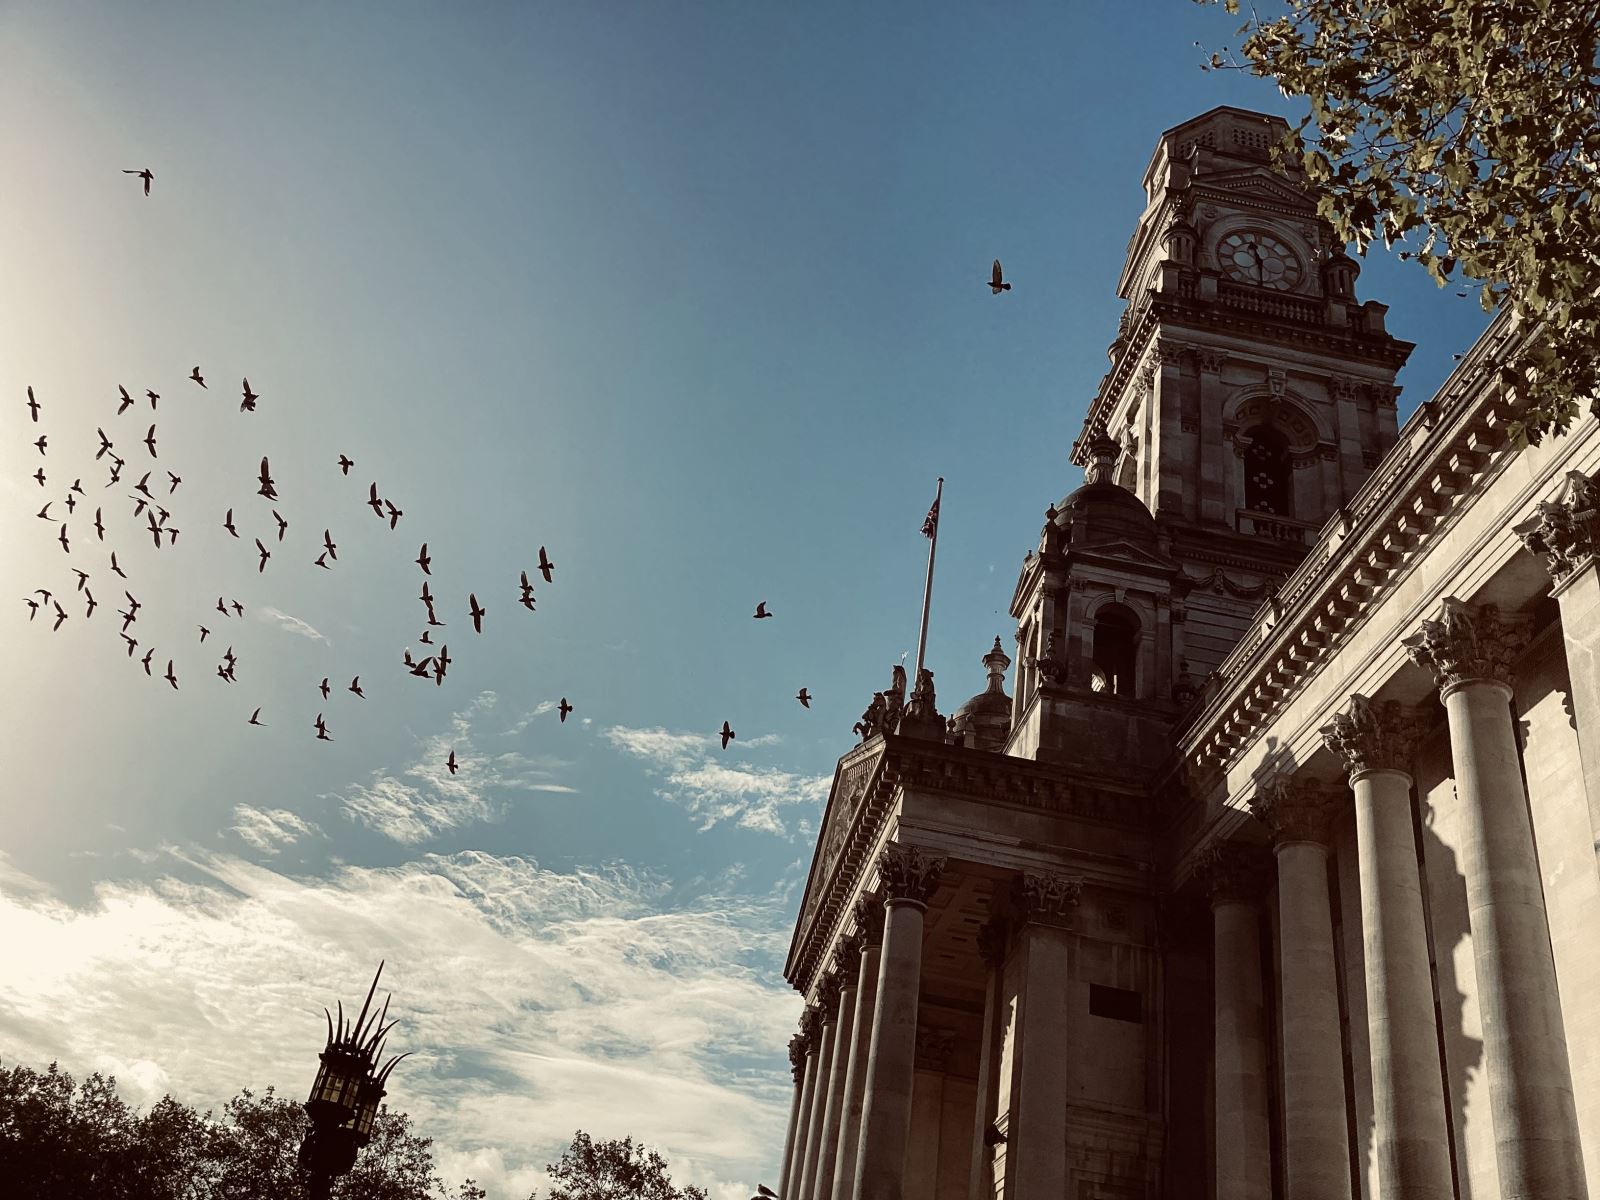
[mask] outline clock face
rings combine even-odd
[[[1219,242],[1217,250],[1219,265],[1230,279],[1285,290],[1295,288],[1302,276],[1302,267],[1295,253],[1271,235],[1258,232],[1243,231],[1229,234]]]

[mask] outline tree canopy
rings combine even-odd
[[[1243,62],[1218,52],[1211,67],[1238,67],[1274,80],[1286,96],[1307,99],[1310,109],[1283,149],[1285,160],[1322,189],[1321,214],[1362,251],[1375,240],[1400,249],[1440,283],[1477,295],[1485,310],[1508,309],[1521,333],[1501,369],[1500,381],[1518,413],[1513,436],[1530,442],[1569,429],[1585,402],[1600,417],[1600,223],[1591,206],[1600,156],[1600,0],[1282,0],[1280,16],[1253,15],[1241,28]],[[1229,12],[1239,12],[1239,0],[1220,0]]]
[[[578,1130],[559,1161],[546,1167],[554,1184],[547,1200],[706,1200],[707,1192],[695,1186],[673,1187],[666,1162],[659,1153],[629,1138],[595,1142],[585,1131]]]

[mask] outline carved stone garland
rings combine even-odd
[[[1408,771],[1415,746],[1422,730],[1422,721],[1415,711],[1395,701],[1375,702],[1356,692],[1351,697],[1346,712],[1337,714],[1330,723],[1319,730],[1327,748],[1340,759],[1351,774],[1380,769]]]
[[[1512,677],[1511,664],[1527,644],[1527,621],[1502,617],[1494,604],[1473,608],[1450,596],[1443,600],[1443,613],[1438,620],[1424,620],[1420,632],[1401,640],[1413,661],[1431,670],[1442,692],[1471,680],[1489,680],[1510,686]]]

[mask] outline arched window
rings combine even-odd
[[[1292,461],[1287,439],[1282,432],[1272,426],[1258,425],[1247,431],[1248,444],[1244,454],[1245,477],[1245,505],[1250,510],[1282,516],[1292,516]]]
[[[1092,659],[1098,670],[1091,684],[1094,690],[1131,698],[1135,693],[1135,674],[1140,627],[1138,616],[1128,608],[1119,604],[1110,604],[1100,608],[1094,617]]]

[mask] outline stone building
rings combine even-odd
[[[1001,642],[987,654],[988,688],[944,719],[927,677],[908,700],[903,674],[874,699],[836,773],[784,973],[808,1003],[791,1051],[796,1091],[779,1189],[784,1200],[1371,1200],[1576,1200],[1600,1185],[1600,760],[1600,421],[1522,452],[1510,447],[1495,368],[1516,331],[1495,322],[1435,395],[1398,426],[1394,377],[1412,347],[1386,331],[1384,304],[1356,299],[1357,267],[1317,218],[1313,197],[1271,165],[1279,119],[1223,107],[1163,133],[1144,179],[1146,202],[1118,289],[1128,307],[1073,455],[1086,481],[1049,509],[1015,587],[1015,695],[1006,696]]]

